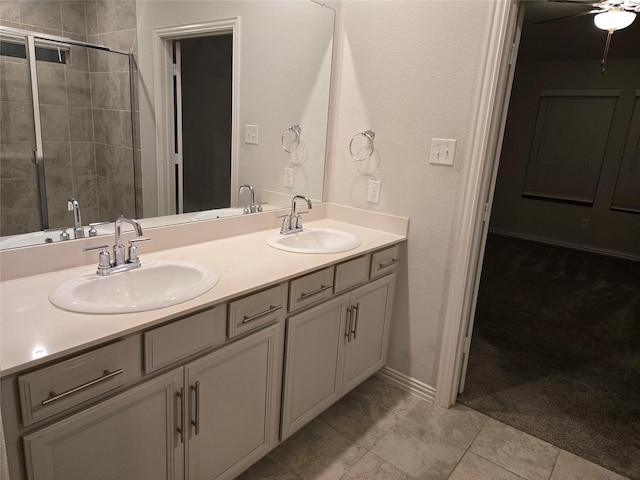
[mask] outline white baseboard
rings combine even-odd
[[[490,229],[488,233],[512,237],[527,240],[563,247],[611,256],[627,260],[640,261],[640,257],[622,252],[611,250],[593,247],[586,245],[579,244],[558,240],[550,239],[543,237],[497,229]]]
[[[406,375],[386,366],[377,371],[375,375],[388,382],[396,386],[417,396],[426,401],[434,403],[436,389],[420,381]]]

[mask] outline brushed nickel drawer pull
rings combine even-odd
[[[276,306],[270,305],[270,307],[266,310],[252,316],[247,316],[245,315],[242,321],[243,324],[245,324],[255,320],[259,318],[272,313],[282,308],[282,305],[278,305]]]
[[[357,331],[358,329],[359,309],[360,305],[358,301],[355,306],[352,306],[353,315],[354,317],[353,328],[351,332],[353,335],[353,340],[356,340]]]
[[[103,375],[82,385],[73,388],[60,394],[56,394],[56,391],[50,391],[49,398],[42,401],[42,405],[45,406],[48,404],[66,397],[70,395],[78,392],[82,390],[108,380],[118,375],[123,373],[123,369],[119,369],[113,372],[109,372],[109,370],[104,370]]]
[[[345,335],[347,339],[347,342],[350,343],[351,341],[351,328],[353,321],[353,317],[354,311],[353,306],[351,306],[347,308],[347,318]]]
[[[176,428],[177,431],[180,435],[180,439],[181,443],[184,443],[185,437],[185,431],[184,427],[186,422],[185,419],[185,390],[183,386],[178,393],[177,391],[176,394],[180,399],[180,426]]]
[[[191,390],[195,392],[195,412],[194,419],[189,422],[195,427],[195,435],[199,435],[200,425],[200,385],[199,381],[195,381],[195,386],[190,386]]]
[[[398,262],[399,260],[395,258],[392,258],[389,262],[385,263],[379,263],[378,266],[379,269],[383,269],[388,267]]]
[[[303,300],[322,292],[332,288],[332,285],[321,285],[321,287],[316,290],[313,291],[308,293],[302,292],[300,296],[300,300]]]

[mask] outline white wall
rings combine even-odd
[[[483,71],[494,3],[488,0],[466,1],[384,1],[341,1],[336,37],[339,55],[336,61],[332,133],[324,199],[328,201],[382,212],[411,217],[406,257],[399,275],[397,301],[392,328],[388,366],[435,388],[445,315],[449,280],[460,219],[466,176],[471,163],[482,159],[469,157],[479,101],[480,81]],[[371,175],[363,174],[349,154],[348,147],[353,135],[368,129],[376,131],[374,162],[366,162],[365,168],[377,167]],[[427,164],[431,137],[458,139],[454,167]],[[382,181],[380,204],[376,205],[365,203],[366,188],[369,177]]]
[[[608,59],[605,74],[601,74],[598,60],[579,61],[519,62],[516,70],[491,219],[491,230],[627,256],[640,258],[640,214],[610,210],[625,148],[631,157],[637,146],[626,144],[640,77],[640,58],[630,59]],[[529,158],[541,90],[572,90],[621,90],[616,105],[593,205],[577,205],[521,197]],[[589,219],[588,229],[580,228],[582,219]],[[566,182],[572,182],[581,173],[577,171]]]

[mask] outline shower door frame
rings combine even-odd
[[[41,41],[48,44],[47,46],[52,47],[58,44],[68,48],[70,45],[89,48],[128,56],[130,102],[132,149],[135,155],[136,147],[136,137],[133,127],[135,123],[134,100],[134,80],[133,76],[134,66],[133,53],[105,46],[53,35],[0,25],[0,36],[4,36],[18,40],[24,40],[30,85],[33,124],[35,139],[35,149],[33,153],[33,160],[36,167],[36,177],[38,192],[41,227],[44,231],[49,228],[48,210],[45,177],[45,160],[43,148],[42,127],[40,115],[40,106],[36,57],[36,42]],[[134,194],[134,211],[138,212],[138,197]],[[134,167],[134,184],[137,184],[136,171]]]

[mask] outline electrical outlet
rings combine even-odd
[[[289,167],[285,167],[284,170],[284,187],[287,188],[293,188],[294,184],[294,175],[293,168]]]
[[[380,198],[381,181],[377,180],[370,179],[368,183],[367,198],[367,203],[374,203],[378,205]]]
[[[248,144],[253,144],[257,145],[258,143],[258,131],[259,127],[256,125],[245,125],[245,143]]]
[[[583,229],[588,229],[589,227],[589,219],[587,218],[583,218],[582,220],[581,218],[580,228]]]
[[[456,144],[456,139],[442,139],[432,138],[431,149],[429,159],[429,163],[433,164],[452,165],[454,160]]]

